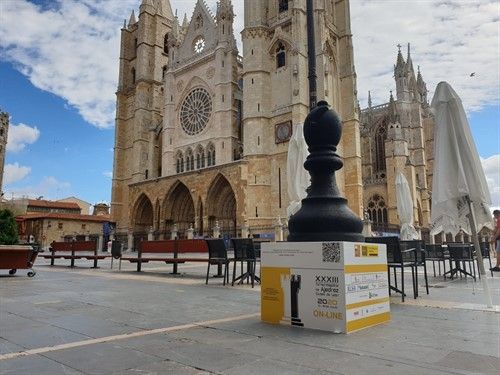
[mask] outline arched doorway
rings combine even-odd
[[[194,225],[195,219],[194,203],[188,188],[182,182],[177,182],[170,191],[165,202],[165,211],[166,235],[170,234],[174,224],[177,225],[178,235],[179,238],[186,238],[186,230],[192,225]]]
[[[147,240],[148,233],[153,225],[153,206],[150,200],[145,194],[141,194],[141,195],[136,202],[133,217],[133,223],[134,249],[136,249],[139,241],[143,240]]]
[[[219,174],[214,180],[208,190],[206,205],[206,213],[208,217],[208,222],[209,228],[206,229],[211,232],[217,221],[221,230],[221,234],[228,234],[232,236],[236,236],[236,200],[234,192],[229,182],[223,175]]]

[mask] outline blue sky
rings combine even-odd
[[[0,75],[2,79],[0,93],[0,105],[3,110],[8,110],[13,125],[21,123],[36,127],[41,133],[36,142],[26,145],[23,150],[7,153],[6,164],[17,164],[31,167],[31,172],[24,179],[7,185],[5,191],[55,198],[61,198],[74,195],[89,202],[110,201],[111,178],[103,174],[112,170],[114,132],[113,128],[101,129],[86,122],[78,112],[62,98],[34,87],[28,79],[8,63],[0,63]]]
[[[6,163],[8,168],[7,182],[4,187],[7,196],[24,194],[54,199],[75,195],[91,203],[110,201],[115,93],[118,71],[119,31],[124,18],[128,19],[132,9],[138,10],[140,0],[53,0],[49,1],[1,0],[0,8],[0,108],[11,114],[11,135]],[[494,206],[500,206],[500,39],[500,4],[494,1],[407,2],[351,0],[351,8],[359,97],[362,107],[366,104],[367,91],[371,89],[374,105],[385,103],[393,89],[392,68],[396,58],[396,45],[411,42],[414,66],[420,65],[432,99],[434,87],[441,80],[449,81],[462,98],[469,114],[471,126],[490,186]],[[172,9],[178,9],[181,16],[192,11],[195,1],[172,0]],[[238,34],[242,27],[242,1],[233,1],[237,15],[235,28]],[[208,0],[209,7],[214,7],[216,0]]]

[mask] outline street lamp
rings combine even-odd
[[[361,219],[348,207],[346,199],[340,196],[335,177],[335,172],[343,167],[342,160],[336,151],[341,138],[342,124],[340,117],[331,109],[326,101],[317,102],[316,79],[316,63],[313,0],[307,0],[307,34],[308,38],[309,84],[310,114],[306,117],[304,125],[304,136],[310,153],[304,164],[305,169],[309,171],[311,178],[311,185],[308,189],[306,198],[302,200],[302,207],[296,214],[292,215],[289,221],[289,231],[288,242],[340,241],[363,242],[364,238],[362,234],[363,225]]]

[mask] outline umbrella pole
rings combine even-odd
[[[468,216],[472,234],[473,241],[478,262],[479,273],[480,273],[484,291],[485,290],[487,307],[492,308],[493,306],[491,293],[487,279],[482,254],[479,243],[479,240],[477,235],[476,222],[472,205],[472,201],[471,201],[469,196],[467,194],[466,199],[468,204],[469,210],[469,214]]]

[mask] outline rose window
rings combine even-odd
[[[210,95],[205,89],[197,88],[188,95],[181,106],[180,117],[181,126],[188,135],[194,135],[198,134],[204,130],[210,118],[212,110],[212,103]]]

